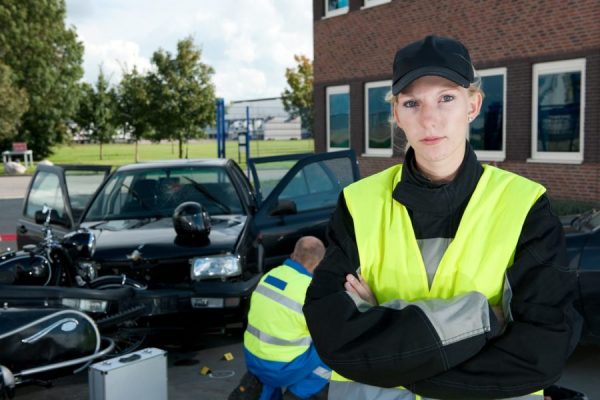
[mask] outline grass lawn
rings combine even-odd
[[[117,166],[134,162],[135,144],[103,144],[103,160],[99,159],[99,144],[74,144],[54,147],[52,155],[47,159],[56,164],[93,164]],[[284,154],[314,152],[314,142],[311,138],[306,140],[264,141],[250,141],[250,157],[259,157]],[[174,159],[178,159],[178,142],[171,143],[142,143],[138,145],[139,161]],[[183,145],[184,157],[191,158],[217,158],[217,144],[215,140],[199,140]],[[240,154],[238,159],[238,141],[227,141],[226,146],[226,157],[234,160],[245,168],[245,148],[240,148]],[[0,173],[4,174],[4,166],[0,164]],[[32,172],[36,169],[30,167],[28,173]]]

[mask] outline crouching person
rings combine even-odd
[[[248,371],[257,377],[263,385],[260,400],[295,399],[326,399],[330,374],[330,369],[321,361],[313,345],[302,310],[307,289],[311,281],[313,272],[325,254],[324,244],[316,237],[307,236],[299,239],[291,256],[280,266],[265,274],[252,295],[247,329],[244,335],[244,351]]]

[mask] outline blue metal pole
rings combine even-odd
[[[247,173],[249,177],[250,175],[250,170],[248,162],[250,154],[249,148],[250,150],[250,127],[249,106],[247,106],[246,109],[246,121],[247,127],[246,148],[246,155]]]
[[[224,108],[224,101],[222,98],[218,98],[216,102],[216,111],[217,133],[217,153],[218,158],[225,158],[225,139]]]

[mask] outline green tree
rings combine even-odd
[[[118,111],[117,116],[117,120],[123,130],[131,135],[135,143],[135,150],[134,161],[139,162],[138,147],[138,141],[144,137],[148,136],[152,129],[150,118],[152,112],[149,94],[149,83],[147,77],[140,75],[135,67],[133,71],[124,74],[120,83],[117,89],[117,105]]]
[[[1,145],[0,150],[6,148],[15,137],[20,124],[22,115],[27,111],[28,105],[27,95],[24,89],[20,89],[14,85],[14,76],[10,67],[4,64],[0,60],[0,141]]]
[[[161,49],[153,54],[152,61],[157,70],[149,74],[152,112],[152,121],[158,139],[178,140],[179,144],[179,157],[183,159],[183,142],[195,137],[203,136],[203,128],[215,123],[215,101],[214,86],[210,78],[214,73],[213,68],[201,61],[201,50],[195,46],[191,37],[177,42],[177,52],[175,56]]]
[[[109,142],[115,133],[116,111],[117,97],[115,91],[109,87],[109,83],[101,68],[95,87],[87,83],[81,83],[81,100],[79,104],[79,109],[75,120],[79,127],[90,133],[90,137],[99,143],[99,159],[103,160],[103,144]]]
[[[14,71],[16,87],[26,90],[29,106],[28,111],[24,114],[16,139],[27,141],[29,148],[33,150],[35,158],[43,158],[50,154],[52,145],[63,140],[67,135],[69,122],[77,108],[79,88],[77,83],[83,74],[82,64],[83,46],[77,39],[75,29],[65,27],[66,8],[64,0],[1,0],[0,5],[0,59]]]
[[[313,106],[313,66],[311,60],[303,55],[295,55],[294,58],[297,64],[296,68],[287,68],[285,75],[289,87],[285,89],[281,96],[286,111],[295,117],[300,116],[302,123],[302,127],[308,131],[313,132],[314,121]]]

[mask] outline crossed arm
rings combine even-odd
[[[347,378],[372,385],[387,387],[402,385],[417,393],[433,398],[494,398],[524,395],[549,385],[557,379],[577,338],[578,315],[572,309],[574,274],[562,267],[562,233],[559,226],[549,223],[538,224],[522,233],[513,266],[506,275],[513,289],[511,308],[513,320],[505,327],[504,316],[500,309],[490,307],[485,300],[478,303],[477,312],[468,314],[453,312],[458,304],[471,304],[482,296],[474,292],[466,295],[472,298],[457,298],[445,304],[439,302],[428,308],[434,302],[404,303],[401,308],[385,305],[377,305],[369,288],[354,275],[359,263],[353,229],[344,207],[338,207],[330,225],[328,250],[307,293],[305,313],[316,347],[325,362]],[[468,319],[479,319],[487,329],[450,342],[444,340],[435,328],[439,324],[459,332]],[[549,212],[546,203],[542,202],[533,209],[528,218],[536,218]],[[440,306],[447,318],[436,322]]]

